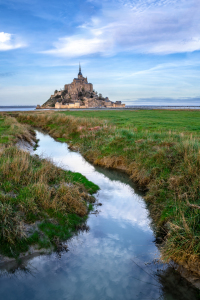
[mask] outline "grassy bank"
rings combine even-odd
[[[4,116],[0,116],[0,253],[7,256],[14,257],[18,257],[20,253],[28,251],[31,245],[37,248],[51,248],[55,246],[62,248],[61,242],[69,238],[74,233],[87,218],[87,214],[94,200],[93,194],[98,190],[98,186],[89,181],[81,174],[63,170],[53,165],[50,160],[45,160],[18,149],[15,145],[19,140],[25,140],[33,144],[35,139],[34,132],[26,125],[19,124],[16,119]]]
[[[79,149],[86,158],[95,164],[111,168],[123,169],[143,189],[147,191],[145,197],[158,230],[164,235],[162,252],[164,257],[183,264],[198,272],[200,265],[200,216],[199,212],[200,206],[199,174],[200,170],[200,138],[198,132],[200,124],[200,112],[196,111],[99,111],[95,112],[69,112],[55,113],[51,112],[42,113],[22,114],[17,118],[22,122],[41,127],[47,131],[56,139],[70,143],[71,147]]]

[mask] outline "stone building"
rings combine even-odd
[[[72,100],[74,100],[78,99],[79,93],[84,91],[85,92],[93,92],[93,85],[90,83],[88,83],[87,77],[83,77],[81,70],[81,67],[79,63],[79,69],[78,78],[74,78],[72,83],[71,84],[67,84],[64,86],[64,90],[68,92],[68,93],[71,97]]]
[[[48,108],[48,107],[52,108],[54,107],[58,109],[65,108],[80,108],[99,107],[104,108],[102,107],[113,108],[122,108],[126,106],[119,101],[114,102],[110,101],[108,97],[104,97],[93,90],[93,84],[88,82],[87,77],[83,77],[80,64],[79,65],[79,69],[78,78],[73,79],[72,83],[64,85],[64,89],[59,91],[55,90],[54,94],[50,96],[50,97],[42,106],[42,108]]]

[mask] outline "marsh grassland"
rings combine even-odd
[[[19,140],[28,142],[33,145],[36,141],[34,133],[30,126],[19,124],[17,120],[8,116],[0,115],[0,253],[6,256],[18,258],[20,253],[29,251],[29,247],[32,245],[38,250],[44,248],[62,247],[61,242],[72,236],[72,235],[86,219],[89,211],[95,198],[91,195],[99,190],[98,186],[89,181],[79,173],[74,173],[69,171],[65,171],[53,165],[51,160],[40,159],[38,156],[31,155],[15,146]]]
[[[155,225],[157,237],[162,238],[162,250],[163,258],[167,260],[171,259],[185,266],[199,274],[200,266],[200,178],[200,111],[181,111],[153,110],[151,111],[114,111],[44,112],[23,113],[18,116],[18,121],[42,128],[59,141],[66,142],[74,149],[79,149],[86,159],[95,164],[110,168],[120,169],[129,174],[133,181],[137,183],[140,188],[146,191],[145,198]]]

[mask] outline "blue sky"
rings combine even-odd
[[[94,83],[94,89],[113,100],[121,100],[127,104],[184,105],[200,105],[200,0],[90,0],[86,1],[72,0],[0,0],[0,105],[22,105],[43,104],[56,89],[63,88],[64,84],[69,83],[77,76],[79,60],[81,62],[83,75],[88,77],[89,82]]]

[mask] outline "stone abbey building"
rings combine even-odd
[[[64,90],[68,91],[69,94],[70,92],[71,97],[75,99],[74,100],[78,99],[78,94],[83,91],[88,92],[93,92],[93,84],[89,83],[88,84],[87,78],[83,77],[81,70],[81,66],[79,64],[79,69],[78,78],[74,78],[72,83],[71,84],[67,84],[64,86]]]
[[[60,109],[65,108],[80,108],[101,107],[120,108],[125,107],[125,104],[121,104],[121,101],[111,102],[108,97],[104,98],[101,94],[98,95],[93,89],[93,84],[88,82],[87,77],[83,77],[80,64],[79,65],[79,69],[78,78],[74,78],[72,83],[64,85],[64,89],[59,91],[55,90],[54,94],[42,105],[42,108],[56,108]]]

